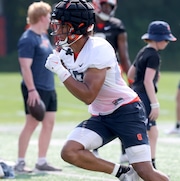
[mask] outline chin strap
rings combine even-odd
[[[59,41],[58,43],[58,47],[59,46],[63,48],[64,47],[68,47],[75,43],[77,41],[81,38],[82,38],[83,35],[79,35],[78,38],[76,38],[73,42],[69,43],[66,41],[68,41],[68,37],[65,37],[67,38],[63,41]]]

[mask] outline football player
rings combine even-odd
[[[52,15],[53,35],[58,36],[58,42],[55,43],[62,48],[59,52],[55,52],[48,57],[45,66],[49,70],[57,74],[60,80],[70,92],[77,98],[88,105],[88,109],[91,116],[77,125],[77,127],[69,134],[65,143],[61,151],[61,156],[64,161],[81,168],[93,171],[102,172],[113,175],[122,181],[138,181],[139,176],[145,181],[169,181],[168,177],[162,173],[153,169],[151,162],[150,148],[146,130],[146,120],[145,109],[138,96],[125,82],[120,74],[120,70],[113,47],[106,40],[91,35],[95,21],[94,9],[91,3],[84,0],[63,0],[58,3],[53,11]],[[118,137],[121,139],[125,147],[129,162],[133,166],[125,166],[105,160],[106,159],[98,158],[89,150],[92,150],[101,147]]]

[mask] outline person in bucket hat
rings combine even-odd
[[[144,34],[144,35],[140,38],[145,40],[146,39],[153,40],[157,42],[164,41],[162,40],[171,41],[176,41],[176,38],[172,35],[170,27],[168,23],[163,21],[154,21],[150,23],[148,28],[148,32]]]
[[[136,91],[143,102],[145,106],[147,115],[147,130],[149,138],[151,150],[151,157],[154,168],[156,168],[155,162],[156,148],[157,141],[158,137],[158,130],[156,125],[156,121],[159,115],[159,110],[160,106],[156,94],[158,90],[157,84],[159,80],[160,74],[160,65],[161,61],[159,56],[158,51],[165,49],[169,41],[176,41],[176,37],[172,35],[170,27],[168,23],[163,21],[154,21],[149,24],[147,33],[145,33],[141,38],[148,44],[142,48],[138,53],[133,63],[128,72],[128,78],[133,81],[132,89]]]

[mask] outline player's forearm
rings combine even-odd
[[[86,84],[75,80],[74,78],[70,77],[64,81],[64,84],[69,91],[70,92],[78,99],[82,101],[86,104],[88,105],[92,103],[94,101],[95,97],[96,97],[91,89]]]

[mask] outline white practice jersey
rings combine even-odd
[[[93,115],[105,115],[111,113],[115,110],[122,105],[127,104],[135,99],[137,95],[126,83],[123,79],[121,75],[116,56],[113,48],[107,41],[102,38],[96,37],[90,37],[80,52],[75,62],[74,59],[74,55],[67,54],[65,50],[60,50],[60,55],[61,59],[66,67],[70,72],[74,79],[83,82],[83,77],[86,70],[90,68],[94,68],[101,69],[108,68],[107,71],[105,80],[103,85],[96,98],[89,106],[89,112]]]

